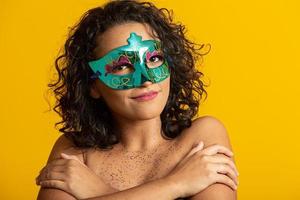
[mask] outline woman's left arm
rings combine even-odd
[[[195,140],[200,140],[204,142],[205,147],[214,144],[219,144],[224,146],[232,150],[228,134],[225,127],[222,122],[214,117],[208,116],[204,116],[194,120],[193,124],[191,128],[195,130],[191,130],[196,138]],[[228,186],[224,184],[219,183],[215,183],[207,188],[201,192],[191,197],[190,196],[190,200],[237,200],[237,190],[233,190]],[[232,158],[233,162],[235,160]]]

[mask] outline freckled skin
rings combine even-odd
[[[165,176],[174,168],[186,151],[186,148],[182,148],[182,147],[176,138],[171,140],[164,145],[154,150],[150,150],[145,152],[129,152],[125,151],[116,144],[113,149],[108,151],[104,151],[99,149],[88,153],[87,160],[88,165],[95,173],[101,177],[104,182],[119,190],[124,190]]]

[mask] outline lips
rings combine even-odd
[[[132,97],[133,99],[138,98],[144,97],[151,96],[158,93],[159,92],[153,91],[149,91],[151,92],[145,92],[138,95],[134,97]]]

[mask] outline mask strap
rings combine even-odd
[[[97,71],[97,72],[91,75],[90,78],[91,79],[93,80],[98,78],[101,74],[101,72]]]

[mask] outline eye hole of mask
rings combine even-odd
[[[154,51],[152,52],[147,52],[146,55],[146,64],[148,68],[155,68],[161,66],[164,62],[164,58],[163,54],[159,51]]]
[[[121,56],[118,61],[114,61],[111,65],[107,65],[106,68],[107,73],[110,73],[116,75],[122,75],[129,74],[134,72],[134,67],[126,56]]]

